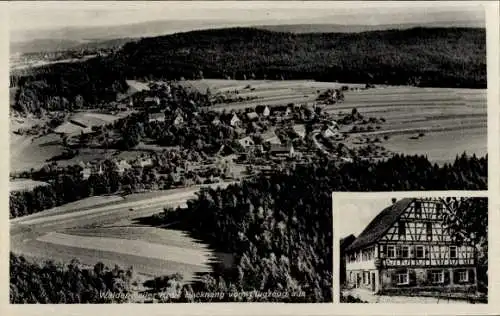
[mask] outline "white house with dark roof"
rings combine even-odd
[[[255,112],[250,112],[246,114],[248,120],[253,121],[253,120],[257,120],[259,117],[259,115]]]
[[[271,113],[271,112],[268,106],[266,106],[263,111],[262,114],[264,117],[268,117]]]
[[[272,144],[281,144],[281,142],[277,135],[275,134],[274,130],[270,130],[262,134],[261,135],[263,141]]]
[[[230,125],[234,127],[239,126],[241,123],[241,119],[240,121],[239,117],[235,114],[234,113],[230,121]]]
[[[149,123],[150,122],[165,122],[165,114],[161,112],[159,113],[150,113],[148,116]]]
[[[180,125],[184,123],[184,119],[182,115],[180,114],[178,114],[175,118],[173,122],[174,125]]]
[[[448,202],[442,199],[430,198],[405,198],[394,203],[380,212],[345,250],[346,285],[350,287],[367,289],[381,294],[388,293],[397,293],[421,291],[457,291],[461,292],[472,291],[477,288],[476,265],[476,248],[467,242],[461,243],[454,242],[449,231],[444,224],[446,214],[451,212]]]
[[[247,148],[254,145],[254,142],[252,138],[248,136],[238,140],[238,142],[243,148]]]

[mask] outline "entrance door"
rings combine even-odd
[[[376,290],[376,286],[375,279],[376,279],[375,277],[375,273],[371,273],[371,287],[373,292],[377,291]]]

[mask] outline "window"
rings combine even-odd
[[[402,273],[398,273],[396,276],[397,283],[398,285],[402,285],[409,284],[409,277],[408,272],[404,272]]]
[[[402,246],[401,251],[401,257],[404,258],[409,258],[409,246]]]
[[[461,282],[468,282],[468,274],[466,270],[462,270],[464,271],[459,271],[458,274],[458,281]]]
[[[406,232],[405,227],[405,222],[399,222],[398,225],[398,235],[400,236],[404,236]]]
[[[387,257],[390,258],[395,258],[396,256],[395,246],[387,246]]]
[[[449,251],[451,260],[452,259],[456,259],[457,257],[457,247],[455,246],[450,246]]]
[[[427,222],[426,225],[426,234],[428,239],[432,239],[432,224],[431,222]]]
[[[416,254],[416,258],[420,259],[425,257],[425,251],[424,246],[416,246],[415,249]]]
[[[442,270],[438,270],[440,271],[432,271],[431,273],[431,277],[432,283],[444,283],[444,274]]]
[[[417,217],[421,217],[422,215],[422,206],[420,201],[416,201],[415,204],[415,216]]]

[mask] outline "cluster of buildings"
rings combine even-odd
[[[153,166],[154,164],[153,160],[148,157],[144,157],[135,160],[131,163],[123,159],[119,160],[118,159],[112,160],[116,171],[121,175],[127,170],[131,169],[135,166],[144,168],[145,167]],[[84,162],[80,162],[78,165],[82,168],[81,173],[83,179],[87,179],[94,174],[101,175],[104,173],[104,169],[102,163]]]

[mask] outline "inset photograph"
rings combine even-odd
[[[488,198],[479,196],[430,196],[415,192],[414,196],[397,194],[393,192],[385,193],[333,194],[333,202],[335,243],[338,247],[339,260],[334,260],[340,275],[340,303],[488,303]]]

